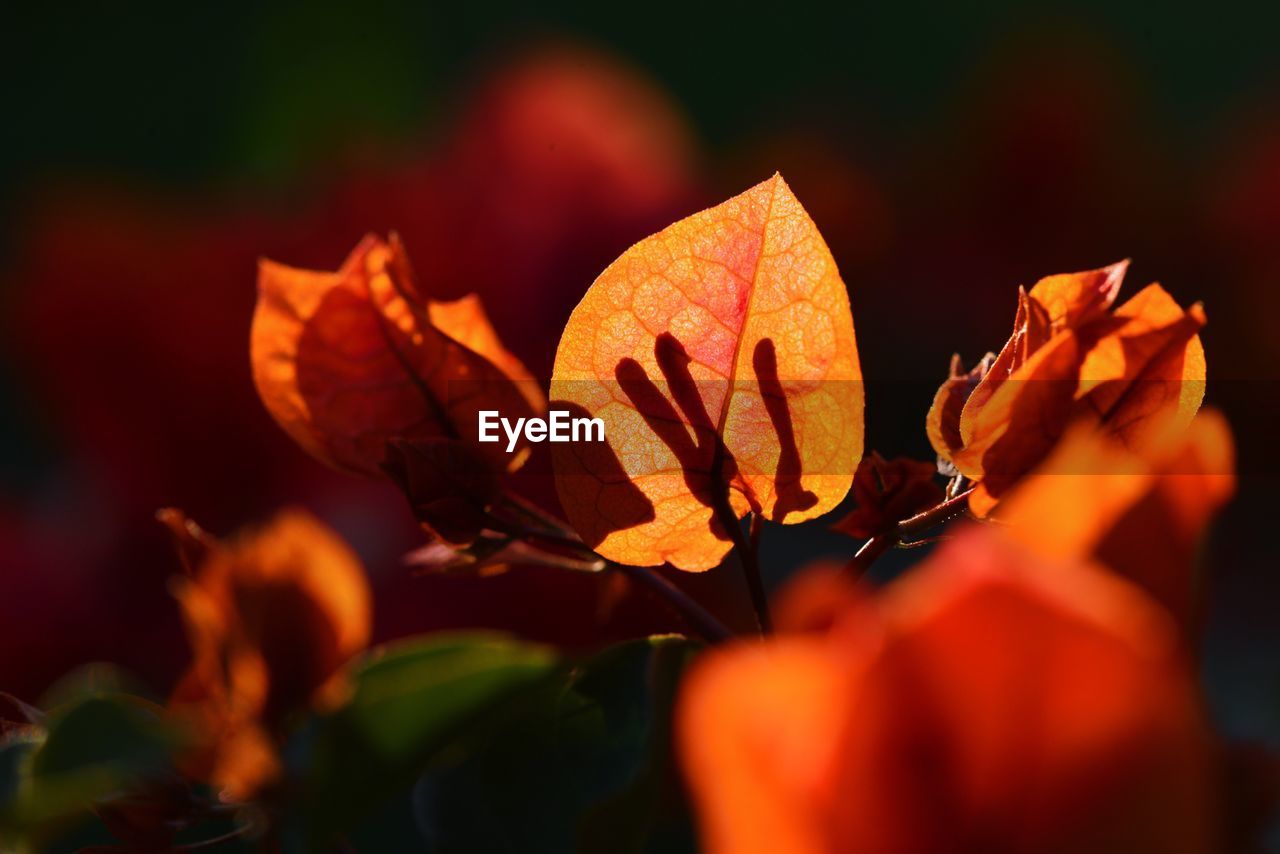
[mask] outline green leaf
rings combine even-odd
[[[680,793],[669,763],[669,712],[676,679],[697,646],[683,637],[661,637],[619,644],[576,666],[530,702],[498,732],[456,748],[419,780],[413,795],[419,828],[431,852],[525,852],[692,850],[692,840]]]
[[[59,677],[42,695],[38,704],[41,708],[54,709],[72,706],[90,697],[130,696],[146,698],[150,695],[145,686],[133,675],[118,665],[108,662],[90,662],[78,666]]]
[[[45,741],[33,756],[31,769],[34,777],[44,779],[97,767],[111,769],[123,775],[166,767],[175,740],[172,732],[161,722],[158,708],[142,700],[124,695],[91,697],[56,712],[51,716]]]
[[[685,669],[699,648],[692,644],[666,643],[654,646],[649,667],[650,729],[645,759],[627,786],[598,804],[585,815],[580,825],[578,850],[584,854],[639,854],[646,852],[696,851],[693,825],[675,763],[672,742],[672,714],[678,686]]]
[[[291,766],[303,777],[302,811],[309,840],[346,830],[360,817],[398,793],[406,793],[431,758],[442,748],[512,711],[519,697],[543,685],[563,669],[560,657],[550,648],[491,634],[434,635],[380,650],[354,674],[354,694],[348,703],[334,713],[319,719],[290,748]]]
[[[23,850],[26,830],[18,820],[15,807],[23,782],[30,756],[39,745],[38,739],[27,733],[9,735],[0,740],[0,851]]]
[[[88,814],[92,803],[141,780],[168,771],[176,737],[162,722],[155,706],[131,696],[91,696],[50,713],[44,734],[26,735],[6,741],[0,756],[0,840],[37,839]]]
[[[0,740],[0,818],[7,814],[10,805],[18,795],[22,785],[23,777],[31,755],[39,745],[39,739],[33,735],[22,733],[7,736]]]

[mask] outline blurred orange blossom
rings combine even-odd
[[[180,604],[192,653],[191,665],[175,689],[169,705],[172,714],[191,729],[196,743],[188,759],[188,772],[217,786],[226,800],[243,800],[275,780],[280,772],[275,741],[290,715],[314,706],[327,707],[342,699],[345,686],[343,666],[369,643],[372,601],[363,570],[353,552],[329,529],[302,510],[284,510],[267,525],[223,543],[208,537],[177,511],[168,510],[160,515],[175,533],[188,575],[175,580],[174,591]]]
[[[704,850],[718,854],[752,852],[1112,851],[1152,850],[1186,852],[1209,850],[1215,813],[1210,794],[1212,748],[1176,628],[1168,616],[1128,582],[1088,564],[1061,562],[1036,554],[993,527],[969,528],[878,597],[859,596],[828,571],[806,593],[812,630],[715,649],[694,665],[677,709],[678,743],[700,823]],[[815,596],[825,587],[835,606],[825,620],[813,620]]]
[[[1137,583],[1168,609],[1182,625],[1193,632],[1201,623],[1202,585],[1197,561],[1208,524],[1235,491],[1234,448],[1230,429],[1220,412],[1209,410],[1199,413],[1185,431],[1175,419],[1133,451],[1084,426],[1071,430],[1038,469],[1019,484],[999,510],[1005,529],[1028,547],[1053,560],[1092,560]]]

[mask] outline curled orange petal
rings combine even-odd
[[[989,352],[970,371],[965,371],[959,354],[953,354],[948,378],[936,393],[926,420],[926,432],[944,470],[953,472],[952,456],[963,448],[964,442],[960,432],[960,420],[965,404],[978,385],[994,365],[997,356]]]
[[[1040,280],[1029,292],[1029,298],[1042,308],[1047,318],[1051,334],[1067,328],[1079,328],[1085,324],[1104,317],[1117,298],[1130,262],[1126,260],[1099,269],[1076,273],[1053,275]]]
[[[1185,428],[1198,411],[1204,397],[1206,373],[1204,350],[1198,334],[1207,321],[1203,309],[1198,303],[1184,311],[1161,286],[1152,284],[1132,298],[1114,313],[1115,325],[1092,346],[1081,365],[1079,395],[1111,434],[1129,446],[1137,446],[1166,428],[1166,418]]]
[[[270,414],[306,451],[334,467],[368,475],[378,475],[390,440],[436,437],[476,440],[478,410],[495,409],[512,418],[534,416],[545,405],[541,394],[521,364],[500,343],[476,298],[466,298],[454,303],[430,304],[419,296],[401,243],[393,236],[389,243],[370,235],[358,246],[336,273],[301,270],[264,260],[260,266],[258,302],[251,332],[251,355],[255,384]],[[484,446],[501,468],[515,468],[524,457],[504,454],[497,446]]]

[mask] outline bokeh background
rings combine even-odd
[[[1182,302],[1205,300],[1210,403],[1227,410],[1239,439],[1240,495],[1217,527],[1207,557],[1211,609],[1202,660],[1215,718],[1232,737],[1280,744],[1280,563],[1275,543],[1280,332],[1280,17],[1241,5],[1143,7],[1101,2],[1039,8],[1020,3],[702,9],[699,5],[561,8],[378,0],[358,4],[225,2],[219,4],[25,4],[6,13],[0,189],[0,687],[34,702],[63,674],[90,661],[115,661],[162,695],[187,655],[167,580],[178,568],[153,511],[176,504],[218,534],[261,519],[286,502],[307,505],[352,540],[374,579],[378,638],[443,627],[489,625],[572,645],[679,625],[659,606],[602,579],[517,571],[495,579],[412,578],[399,559],[420,540],[394,489],[330,473],[291,444],[260,407],[251,384],[246,346],[258,257],[332,269],[368,230],[401,232],[426,290],[442,298],[479,291],[509,345],[544,376],[566,317],[595,274],[631,242],[781,170],[827,237],[849,285],[868,388],[868,448],[929,457],[922,419],[953,350],[972,360],[1002,343],[1012,322],[1016,284],[1132,257],[1128,292],[1157,278]],[[763,550],[771,585],[809,558],[850,554],[855,544],[814,527],[768,531]],[[731,620],[749,621],[734,569],[684,581]]]

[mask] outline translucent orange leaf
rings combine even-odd
[[[863,442],[861,374],[846,290],[822,236],[780,176],[775,177],[720,205],[687,218],[630,248],[599,276],[572,315],[558,348],[552,384],[553,399],[604,421],[607,449],[581,443],[557,446],[557,484],[566,512],[579,533],[605,557],[628,564],[651,565],[667,562],[687,570],[702,570],[716,565],[730,548],[723,515],[715,512],[727,500],[738,517],[750,510],[789,524],[828,512],[847,493]]]
[[[251,354],[255,382],[266,407],[281,426],[308,452],[336,468],[376,476],[392,439],[451,438],[475,441],[478,410],[495,409],[512,418],[533,416],[545,407],[544,399],[522,364],[502,346],[477,299],[473,295],[452,303],[431,303],[418,292],[402,246],[394,236],[389,242],[367,236],[336,273],[300,270],[263,260],[259,277],[259,297],[251,333]],[[500,468],[515,468],[524,455],[506,455],[498,445],[482,446]]]
[[[1125,444],[1135,448],[1170,427],[1165,419],[1170,419],[1175,429],[1188,426],[1202,403],[1205,390],[1206,368],[1204,350],[1198,334],[1207,321],[1203,308],[1197,303],[1185,311],[1157,284],[1150,285],[1115,311],[1116,328],[1097,341],[1081,365],[1079,395],[1098,416],[1107,432]]]

